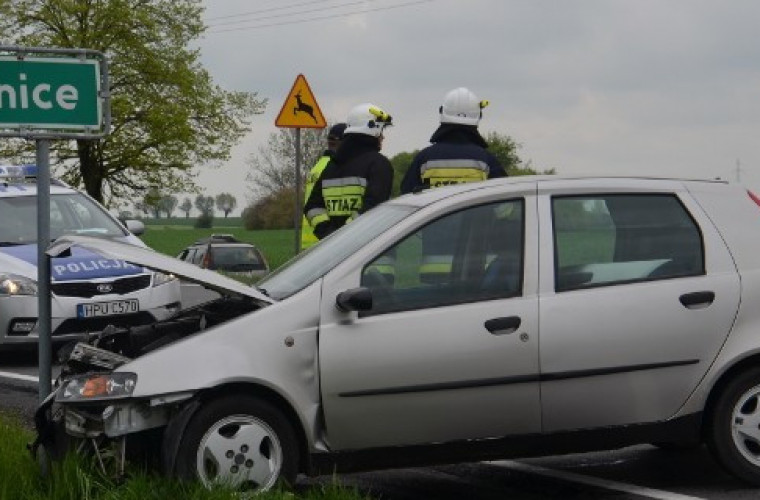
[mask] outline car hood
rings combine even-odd
[[[103,278],[109,278],[130,276],[147,272],[142,267],[119,260],[105,258],[101,255],[82,248],[74,248],[68,256],[51,259],[51,280],[56,281],[79,281]],[[27,244],[0,248],[0,261],[5,264],[0,269],[6,271],[24,275],[33,279],[37,279],[37,244]]]
[[[118,259],[157,271],[172,274],[184,280],[198,284],[222,294],[237,294],[253,298],[266,303],[275,303],[274,299],[268,297],[254,288],[222,275],[156,252],[150,249],[106,239],[85,236],[67,235],[59,238],[50,244],[46,252],[50,257],[60,257],[69,255],[74,247],[82,248],[111,259]]]

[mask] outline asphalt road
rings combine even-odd
[[[384,500],[417,500],[424,499],[447,500],[492,500],[517,499],[521,500],[568,499],[588,500],[605,499],[625,500],[632,499],[687,500],[755,500],[760,498],[760,489],[751,488],[724,472],[704,447],[686,452],[663,451],[651,446],[636,446],[614,451],[540,458],[526,460],[460,464],[412,469],[401,469],[300,479],[296,489],[301,490],[336,481]],[[0,353],[0,410],[15,414],[31,428],[33,414],[38,401],[37,376],[37,357],[35,352],[17,353]],[[198,290],[190,288],[188,293],[193,294]],[[202,300],[202,295],[189,300]]]

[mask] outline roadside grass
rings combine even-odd
[[[171,499],[194,500],[238,500],[246,497],[227,488],[219,487],[208,490],[196,482],[180,482],[137,471],[131,472],[125,481],[115,481],[100,473],[94,461],[86,457],[71,455],[59,463],[54,464],[49,478],[43,478],[36,463],[27,450],[26,444],[33,440],[33,433],[22,425],[16,417],[0,413],[0,499],[19,500],[157,500]],[[344,486],[333,480],[330,484],[316,486],[294,493],[286,491],[275,491],[254,495],[259,500],[370,500],[370,497],[364,496],[353,488]]]

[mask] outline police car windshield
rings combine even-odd
[[[380,235],[419,208],[417,207],[393,204],[377,206],[331,235],[319,244],[300,254],[258,283],[257,286],[265,290],[268,295],[276,299],[283,299],[301,290],[349,257],[366,244]]]
[[[66,234],[76,234],[107,237],[121,237],[127,235],[124,231],[101,207],[85,196],[79,193],[62,194],[52,195],[50,201],[50,235],[52,240]],[[21,196],[17,197],[0,197],[0,245],[15,245],[32,244],[37,242],[37,220],[36,209],[37,201],[35,196]]]

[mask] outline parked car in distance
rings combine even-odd
[[[725,469],[744,480],[760,486],[760,232],[760,199],[740,186],[726,182],[637,178],[568,178],[550,176],[510,178],[434,189],[397,198],[372,209],[251,287],[180,261],[109,240],[72,236],[57,241],[52,256],[76,247],[181,276],[220,292],[220,297],[148,327],[109,330],[89,345],[80,343],[74,349],[56,389],[37,410],[37,451],[56,458],[66,448],[88,440],[123,471],[123,456],[152,445],[165,474],[263,491],[281,480],[292,484],[298,473],[317,475],[343,471],[604,450],[644,443],[685,446],[705,443]]]
[[[182,260],[197,265],[202,268],[221,272],[232,277],[260,278],[269,273],[269,267],[266,259],[260,250],[254,245],[240,241],[230,234],[213,234],[207,238],[200,239],[182,251],[177,257]]]
[[[102,330],[108,324],[127,326],[149,324],[166,319],[179,311],[181,299],[179,281],[172,275],[153,271],[118,260],[108,259],[81,249],[75,249],[71,255],[54,258],[51,262],[51,329],[53,342],[57,344],[81,337],[84,333]],[[35,347],[38,341],[37,252],[37,203],[36,166],[0,165],[0,348]],[[52,239],[68,234],[85,234],[144,247],[144,243],[132,232],[139,234],[145,229],[140,221],[127,221],[125,226],[93,199],[57,180],[52,180],[50,190],[50,235]]]

